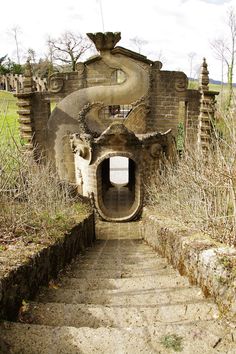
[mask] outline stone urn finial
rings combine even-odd
[[[209,75],[208,66],[206,62],[206,58],[203,58],[203,62],[201,66],[200,76],[199,81],[199,89],[203,91],[208,91],[209,89],[209,85],[208,87],[209,81]]]
[[[101,33],[103,32],[99,32],[95,33],[87,33],[87,35],[90,39],[95,45],[97,50],[100,51],[110,50],[114,48],[117,43],[121,38],[121,33],[119,32],[109,32]]]
[[[30,61],[30,58],[28,58],[26,63],[25,66],[25,71],[23,81],[23,89],[24,93],[28,93],[34,91],[34,85],[33,80],[32,69]]]

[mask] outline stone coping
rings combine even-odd
[[[55,279],[59,272],[77,255],[87,247],[92,245],[95,239],[95,233],[94,216],[92,212],[67,233],[60,235],[48,245],[40,245],[34,244],[29,247],[19,248],[8,262],[7,268],[4,264],[4,257],[0,257],[0,319],[11,320],[15,319],[19,308],[24,300],[32,299],[37,292],[40,286],[47,285],[51,279]]]
[[[215,300],[222,314],[234,321],[236,320],[236,251],[235,247],[231,247],[213,240],[207,235],[198,231],[185,227],[176,221],[153,212],[145,208],[143,213],[142,226],[142,235],[145,241],[164,257],[183,275],[187,276],[192,284],[196,284],[200,286],[206,296],[212,296]]]

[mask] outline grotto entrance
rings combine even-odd
[[[100,196],[98,203],[103,215],[114,221],[125,221],[131,218],[140,205],[140,190],[139,192],[140,185],[138,168],[135,162],[130,158],[122,156],[112,156],[104,159],[99,165],[97,177],[99,194]]]

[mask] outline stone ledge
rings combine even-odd
[[[0,319],[14,320],[21,305],[23,299],[32,299],[37,292],[40,286],[47,285],[49,281],[57,276],[60,270],[62,270],[73,258],[87,247],[92,245],[95,238],[94,214],[91,214],[82,221],[71,229],[70,232],[59,237],[48,246],[42,246],[34,247],[31,252],[29,252],[27,259],[23,261],[17,255],[12,264],[6,272],[0,274]]]
[[[183,275],[187,276],[192,284],[196,284],[200,286],[206,296],[212,296],[215,300],[221,312],[232,320],[236,320],[236,248],[219,243],[203,233],[197,232],[187,228],[177,222],[157,214],[144,208],[142,223],[142,236],[147,243],[155,249],[158,253],[167,258],[170,263]]]

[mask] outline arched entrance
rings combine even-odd
[[[98,193],[98,204],[102,217],[108,220],[119,221],[126,221],[132,219],[137,213],[140,207],[140,178],[138,168],[135,162],[130,157],[115,155],[104,159],[99,165],[97,171]]]

